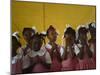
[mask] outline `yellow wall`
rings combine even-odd
[[[17,31],[21,32],[20,33],[21,39],[21,43],[23,44],[25,43],[22,36],[22,31],[24,27],[29,27],[36,26],[36,28],[37,28],[39,32],[46,30],[49,26],[51,24],[53,24],[60,33],[60,34],[57,40],[57,43],[61,44],[62,40],[61,38],[62,38],[63,33],[66,26],[66,24],[70,24],[72,25],[74,29],[79,25],[81,24],[85,24],[91,21],[95,21],[96,17],[96,7],[94,6],[82,6],[78,5],[64,4],[57,4],[45,3],[45,7],[43,7],[44,5],[44,3],[28,2],[18,2],[17,0],[17,2],[13,0],[12,3],[12,32]],[[44,8],[45,10],[45,11],[43,10]],[[45,24],[44,22],[45,20]]]

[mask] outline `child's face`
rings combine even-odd
[[[30,42],[29,41],[32,35],[32,32],[30,31],[26,31],[24,34],[24,40],[25,38],[26,42]]]
[[[51,42],[55,42],[57,38],[57,34],[58,35],[56,31],[54,30],[50,31],[49,32],[47,38],[48,36],[48,38]]]
[[[40,50],[41,47],[43,43],[41,39],[35,37],[34,40],[33,38],[31,42],[32,50],[36,51]]]

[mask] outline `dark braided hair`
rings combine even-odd
[[[66,28],[66,31],[64,32],[64,36],[65,38],[67,33],[67,35],[71,35],[70,39],[72,36],[74,38],[74,42],[75,44],[76,33],[74,29],[70,27]],[[64,60],[68,58],[68,55],[66,55],[70,53],[67,51],[67,45],[65,48],[65,54],[63,60],[64,58]],[[72,57],[73,59],[76,55],[74,52]]]
[[[70,27],[68,27],[64,33],[64,38],[66,34],[72,35],[72,37],[76,38],[76,34],[75,36],[76,33],[74,29]]]
[[[31,38],[31,39],[36,38],[40,38],[38,39],[44,40],[43,35],[38,33],[34,34]]]
[[[47,37],[49,33],[49,32],[53,30],[57,30],[51,25],[50,24],[49,29],[48,27],[46,34],[47,32]]]
[[[32,39],[33,40],[35,38],[39,40],[43,43],[45,43],[45,40],[43,35],[38,33],[37,31],[37,33],[33,35],[30,39],[30,43]]]
[[[31,28],[24,28],[22,34],[23,34],[23,36],[26,31],[30,31],[34,33],[35,35],[35,30]]]
[[[81,34],[87,34],[88,30],[86,27],[80,27],[78,31],[79,37],[80,35]]]
[[[79,38],[81,34],[82,34],[86,35],[88,31],[88,29],[84,27],[80,27],[78,31],[79,36],[77,37]],[[89,47],[87,43],[85,44],[87,48],[86,47],[87,51],[86,49],[89,59],[90,58],[92,57],[92,53],[90,49],[89,48]],[[80,53],[78,55],[79,58],[82,59],[83,59],[84,55],[84,51],[82,50],[80,50]],[[82,48],[84,47],[80,48],[80,49],[84,49]]]
[[[16,56],[17,55],[16,51],[20,46],[21,48],[21,43],[18,41],[16,37],[12,36],[12,57]]]

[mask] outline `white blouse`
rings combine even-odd
[[[60,55],[62,56],[64,52],[64,51],[63,47],[59,46],[60,50]],[[48,49],[51,49],[52,47],[49,43],[44,46]]]
[[[38,56],[42,56],[45,55],[46,63],[47,63],[51,64],[52,62],[51,63],[51,58],[49,52],[47,51],[46,50],[44,47],[40,47],[42,48],[38,51],[31,50],[28,54],[30,57],[34,57],[38,55]]]

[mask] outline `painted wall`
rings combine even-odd
[[[24,27],[31,27],[35,26],[39,32],[44,31],[49,27],[49,25],[53,24],[54,26],[60,33],[57,40],[57,43],[60,44],[62,43],[62,37],[64,30],[66,26],[66,24],[71,24],[74,29],[76,29],[77,26],[81,24],[85,24],[92,21],[95,21],[96,17],[96,7],[94,6],[87,6],[67,4],[61,4],[47,3],[43,4],[45,3],[28,2],[18,2],[17,0],[17,2],[13,0],[12,3],[12,32],[19,31],[20,33],[21,39],[21,43],[24,44],[25,42],[23,39],[22,35],[22,31]]]

